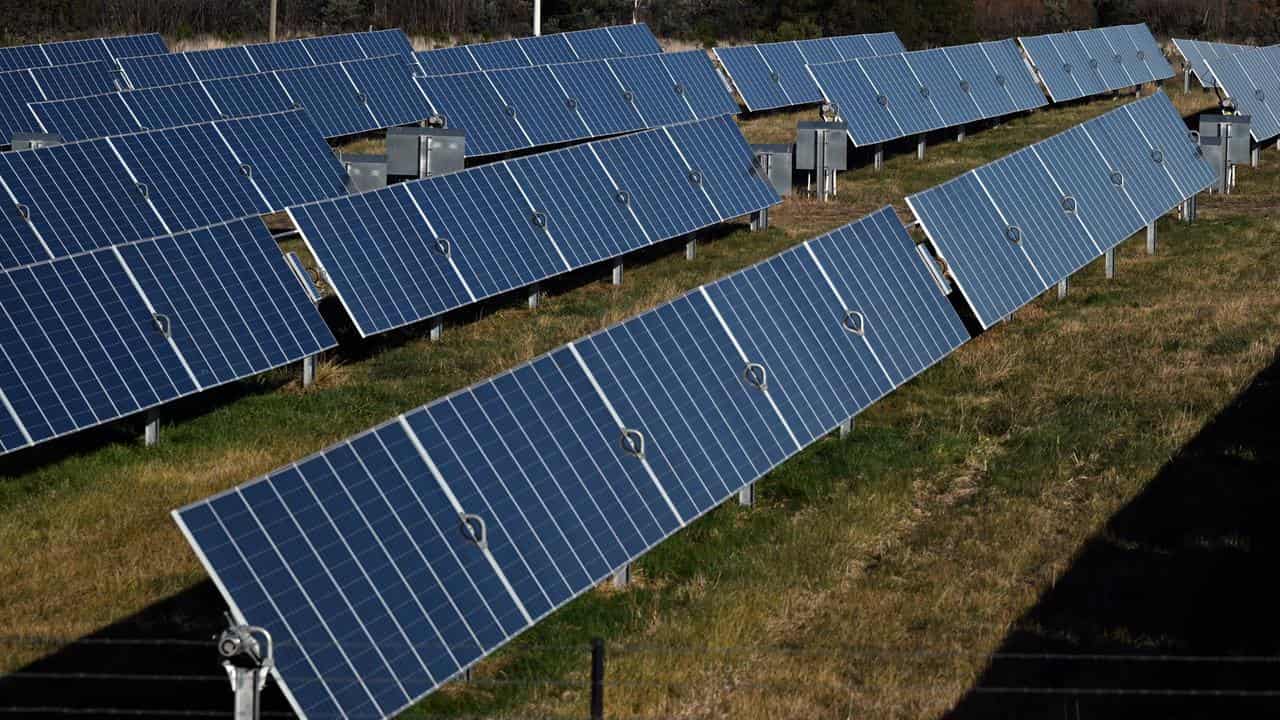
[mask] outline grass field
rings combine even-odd
[[[1199,223],[1160,222],[1160,253],[1148,258],[1137,239],[1120,248],[1117,279],[1104,281],[1099,261],[1074,277],[1067,301],[1043,297],[860,416],[851,439],[822,441],[763,480],[755,508],[725,505],[641,560],[631,589],[589,593],[478,667],[471,684],[455,683],[428,699],[410,715],[583,716],[587,640],[599,634],[610,641],[610,717],[933,717],[954,706],[987,667],[987,658],[1072,563],[1076,553],[1266,366],[1280,343],[1276,257],[1277,155],[1267,152],[1263,169],[1241,169],[1239,195],[1202,198]],[[1114,107],[1117,100],[1102,99],[1022,116],[971,134],[963,144],[939,136],[921,164],[907,147],[893,148],[883,173],[864,166],[841,176],[839,197],[826,205],[793,198],[773,212],[774,230],[752,235],[743,225],[714,236],[691,263],[673,246],[630,261],[623,286],[604,285],[605,271],[554,282],[541,309],[530,311],[517,298],[452,318],[440,343],[429,342],[421,328],[364,342],[343,330],[341,349],[322,364],[318,388],[303,392],[289,370],[182,402],[168,412],[160,448],[143,449],[134,437],[141,425],[124,423],[19,455],[0,467],[0,623],[20,634],[69,639],[91,634],[208,583],[167,511],[263,473],[380,421],[612,323],[891,202],[906,214],[902,198]],[[801,113],[743,119],[744,132],[752,142],[787,141]],[[1161,647],[1161,638],[1119,627],[1078,627],[1123,647]],[[3,670],[13,670],[50,653],[50,648],[14,643],[4,647]],[[187,606],[163,625],[195,633],[210,624]],[[1187,114],[1209,104],[1209,95],[1171,94]],[[217,622],[217,605],[196,605]]]

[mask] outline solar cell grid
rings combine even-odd
[[[434,114],[431,106],[408,72],[404,72],[404,56],[387,56],[383,57],[344,63],[343,67],[363,97],[375,124],[364,128],[387,127],[415,123],[429,119]]]
[[[918,83],[927,93],[927,98],[938,112],[943,126],[959,126],[987,116],[979,107],[971,93],[971,85],[957,73],[946,53],[941,48],[907,53],[903,57]]]
[[[821,93],[806,70],[806,60],[795,43],[771,43],[757,46],[762,56],[773,73],[779,77],[778,81],[785,89],[790,104],[801,104],[821,102]]]
[[[477,156],[497,153],[532,145],[514,111],[498,93],[485,73],[477,72],[414,79],[448,127],[466,129],[467,154]]]
[[[200,79],[185,54],[165,54],[122,59],[119,62],[125,78],[132,88],[145,88],[194,82]]]
[[[194,51],[183,53],[199,79],[205,80],[246,75],[260,72],[260,69],[244,46]]]
[[[1020,109],[1015,103],[1006,86],[997,81],[997,73],[980,43],[941,48],[943,53],[953,69],[959,73],[960,81],[967,90],[966,93],[977,106],[983,118],[997,117],[1015,112]]]
[[[37,132],[42,129],[28,106],[29,102],[38,102],[44,99],[44,95],[29,70],[19,70],[8,72],[0,72],[0,144],[8,145],[14,132]]]
[[[934,104],[927,89],[911,69],[903,54],[863,58],[857,61],[878,93],[877,103],[881,103],[880,98],[887,102],[887,107],[904,134],[908,135],[926,132],[946,125]]]
[[[305,38],[300,40],[313,61],[313,65],[328,64],[363,59],[367,57],[353,35],[331,35]]]
[[[224,114],[215,104],[201,83],[182,84],[126,91],[122,94],[126,103],[143,128],[164,128],[220,119]]]
[[[236,165],[243,168],[270,208],[280,210],[297,204],[344,195],[346,173],[319,131],[303,111],[282,113],[222,121],[215,125],[233,154]]]
[[[1109,89],[1103,81],[1097,68],[1098,62],[1090,57],[1075,33],[1062,33],[1054,35],[1049,38],[1064,63],[1064,72],[1070,75],[1085,96],[1101,93]]]
[[[718,222],[720,218],[701,184],[701,174],[688,167],[676,148],[664,133],[650,132],[601,141],[591,146],[615,183],[626,195],[627,201],[652,239],[675,237]]]
[[[1020,110],[1026,110],[1047,105],[1047,100],[1027,68],[1025,61],[1014,40],[1006,40],[983,43],[982,47],[996,73],[995,79],[998,85],[1006,89]]]
[[[105,93],[116,89],[116,82],[119,76],[104,62],[94,61],[75,65],[54,66],[33,68],[29,71],[41,89],[44,99],[53,100],[80,97]]]
[[[477,71],[481,69],[467,46],[459,46],[418,52],[414,55],[427,76],[452,74]]]
[[[579,59],[586,60],[593,60],[615,58],[623,55],[622,51],[607,28],[597,28],[571,32],[565,34],[567,40]]]
[[[881,95],[863,70],[859,60],[852,60],[839,63],[811,66],[809,70],[823,90],[826,100],[838,115],[848,123],[848,134],[856,146],[864,146],[906,136],[908,131],[900,126],[889,107],[888,98]]]
[[[676,85],[678,92],[690,106],[694,117],[699,119],[727,115],[736,115],[740,109],[725,87],[723,80],[715,70],[706,54],[700,50],[675,53],[667,53],[659,56]]]
[[[486,74],[507,106],[514,110],[514,117],[527,134],[532,145],[553,144],[588,137],[593,134],[577,111],[577,100],[570,101],[549,69],[544,66],[490,71]]]
[[[621,55],[626,56],[653,54],[661,53],[663,50],[650,30],[645,23],[635,23],[635,24],[615,26],[607,28],[609,35],[618,47]]]
[[[125,102],[123,92],[56,101],[32,102],[29,106],[44,132],[57,133],[65,141],[88,139],[143,130],[142,124]]]
[[[586,122],[593,135],[602,136],[642,129],[647,126],[633,103],[626,97],[624,87],[603,60],[552,65],[550,71],[575,104],[578,112]]]
[[[472,56],[482,70],[493,70],[498,69],[530,66],[531,62],[516,40],[506,40],[469,46]]]
[[[693,112],[688,102],[676,90],[676,83],[659,56],[650,55],[610,59],[607,63],[626,90],[630,94],[637,110],[649,128],[693,119]]]
[[[844,60],[849,60],[881,54],[872,43],[869,36],[865,35],[833,36],[832,42]]]
[[[563,34],[554,34],[522,38],[518,41],[524,53],[532,65],[546,65],[560,63],[573,62],[580,60]]]
[[[277,78],[296,104],[307,112],[328,138],[357,133],[379,127],[365,96],[361,94],[342,65],[331,64],[276,72]]]
[[[294,102],[274,75],[269,73],[256,74],[209,80],[202,82],[203,88],[224,116],[231,117],[239,117],[272,113],[289,110],[295,107]]]
[[[718,60],[732,80],[739,94],[748,108],[754,111],[784,107],[792,104],[778,74],[774,72],[761,53],[757,45],[716,48],[714,51]]]
[[[273,43],[254,44],[246,46],[247,51],[260,71],[273,71],[312,66],[318,63],[303,44],[301,40],[292,40]]]

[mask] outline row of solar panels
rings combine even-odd
[[[906,52],[896,33],[888,32],[720,48],[714,50],[715,55],[733,82],[747,108],[756,111],[821,102],[825,98],[807,70],[806,66],[874,56]]]
[[[118,89],[117,76],[104,61],[92,61],[85,63],[0,72],[0,145],[8,145],[15,132],[39,132],[39,126],[29,106],[29,103],[81,97],[112,92]]]
[[[1043,106],[1046,100],[1028,72],[1013,40],[1006,40],[854,59],[849,61],[807,66],[831,110],[848,124],[848,135],[857,146],[865,146]]]
[[[781,201],[754,171],[752,154],[732,119],[721,116],[468,169],[456,174],[403,183],[375,191],[291,208],[289,215],[362,337],[441,315],[453,309],[769,207]]]
[[[345,194],[345,172],[304,112],[293,112],[189,125],[171,129],[123,135],[44,148],[0,154],[0,189],[11,210],[0,214],[0,268],[8,268],[241,218],[280,211],[291,205]]]
[[[532,66],[662,53],[662,49],[647,26],[640,24],[595,28],[586,30],[423,51],[415,53],[415,58],[426,75],[437,75]]]
[[[155,33],[138,35],[98,38],[16,46],[0,47],[0,71],[75,64],[91,61],[104,61],[114,65],[117,60],[129,57],[168,53],[168,48],[161,36]]]
[[[350,61],[391,56],[412,57],[413,49],[407,37],[399,28],[358,33],[322,36],[270,43],[243,45],[215,49],[133,57],[119,60],[119,67],[129,88],[142,88],[210,80],[266,72],[318,66]]]
[[[193,228],[202,221],[256,215],[295,200],[342,193],[340,170],[318,136],[296,137],[307,117],[298,111],[283,115],[233,120],[0,155],[0,187],[19,210],[3,223],[5,267],[0,276],[0,455],[314,354],[334,344],[303,286],[290,273],[257,217]],[[753,170],[751,152],[730,118],[720,117],[523,158],[326,202],[297,205],[290,212],[341,301],[363,334],[380,332],[773,205],[780,200]]]
[[[1233,54],[1205,61],[1208,69],[1217,84],[1217,92],[1237,111],[1250,117],[1250,134],[1258,144],[1280,135],[1280,45],[1261,48],[1249,49]]]
[[[1138,24],[1019,38],[1025,52],[1053,101],[1061,102],[1169,78],[1175,73],[1145,24]]]
[[[1174,38],[1172,42],[1177,51],[1181,54],[1202,87],[1207,88],[1217,87],[1217,83],[1211,70],[1208,65],[1208,61],[1217,61],[1239,52],[1246,50],[1256,49],[1254,46]]]
[[[889,207],[865,218],[486,381],[428,404],[253,482],[175,511],[174,517],[239,621],[266,627],[276,639],[275,674],[300,717],[384,717],[396,714],[653,547],[955,349],[969,338],[929,264]],[[927,232],[968,299],[979,283],[997,283],[1052,255],[1076,258],[1086,228],[1138,194],[1179,201],[1145,186],[1155,176],[1139,169],[1115,184],[1111,164],[1151,150],[1144,136],[1160,138],[1185,192],[1192,193],[1212,182],[1212,169],[1196,155],[1182,122],[1162,95],[1123,108],[1064,135],[1069,143],[1099,134],[1133,146],[1114,158],[1094,145],[1069,146],[1079,162],[1028,167],[1044,143],[911,199]],[[983,183],[1012,173],[1007,196],[955,197],[957,183]],[[1090,252],[1113,245],[1128,225],[1117,223],[1092,240]],[[1070,260],[1036,265],[1046,280],[1077,266]],[[1023,224],[1018,245],[1006,239],[1011,217]],[[950,230],[964,220],[972,230],[955,237]]]

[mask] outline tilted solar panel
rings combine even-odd
[[[906,52],[906,49],[898,36],[895,32],[882,32],[868,35],[867,39],[874,53],[880,55]]]
[[[941,48],[907,53],[902,56],[911,70],[920,87],[924,88],[925,96],[937,111],[944,126],[954,126],[963,125],[988,116],[978,105],[972,94],[969,82],[960,77],[946,53]]]
[[[781,76],[773,70],[760,52],[759,46],[755,45],[716,48],[714,52],[718,60],[729,76],[747,108],[754,111],[785,107],[793,104],[787,94],[786,89],[781,82]]]
[[[625,89],[605,61],[592,61],[552,65],[549,69],[570,98],[594,135],[601,136],[642,129],[646,126],[635,105],[626,95]]]
[[[350,62],[342,65],[362,96],[374,120],[374,125],[365,129],[411,124],[424,121],[432,117],[434,111],[421,91],[414,83],[410,73],[406,72],[404,56],[397,55]]]
[[[1047,106],[1048,102],[1028,69],[1022,54],[1014,40],[1005,40],[982,43],[982,47],[996,72],[996,82],[1008,92],[1020,111]]]
[[[1139,54],[1139,58],[1144,61],[1151,72],[1151,80],[1163,80],[1173,77],[1174,71],[1145,23],[1126,26],[1126,29]]]
[[[185,54],[164,54],[121,59],[119,62],[125,78],[131,88],[145,88],[194,82],[200,79],[198,75]]]
[[[520,43],[515,40],[507,40],[495,42],[478,44],[470,46],[471,54],[482,70],[491,70],[518,67],[526,67],[532,64],[528,57],[521,48]]]
[[[317,64],[300,39],[273,43],[255,44],[246,46],[248,52],[259,70],[263,72],[313,66]]]
[[[50,100],[64,99],[105,93],[117,89],[118,74],[105,62],[93,61],[86,63],[33,68],[29,70],[41,89],[45,99]]]
[[[545,145],[589,137],[593,134],[577,111],[577,101],[570,102],[548,67],[540,66],[490,71],[486,74],[506,105],[514,110],[514,117],[527,134],[532,145]]]
[[[15,132],[40,132],[42,128],[27,103],[43,101],[44,96],[29,69],[6,72],[0,72],[0,144],[8,145]]]
[[[1100,63],[1095,59],[1091,58],[1080,41],[1076,33],[1063,33],[1049,37],[1064,63],[1064,70],[1070,74],[1085,96],[1101,93],[1111,89],[1103,80],[1097,67]]]
[[[1053,101],[1061,102],[1082,97],[1086,94],[1069,70],[1070,66],[1061,56],[1050,35],[1042,35],[1033,37],[1022,37],[1018,39]]]
[[[613,26],[606,29],[623,56],[628,56],[660,53],[664,51],[653,34],[645,23],[634,23],[636,24]]]
[[[785,90],[791,104],[803,104],[821,102],[821,93],[806,70],[806,60],[795,43],[770,43],[758,46],[760,53],[768,64],[772,72],[777,74],[779,83]]]
[[[795,43],[806,64],[818,64],[830,62],[838,62],[845,59],[831,38],[818,38],[798,41]]]
[[[391,55],[408,56],[413,56],[413,46],[403,31],[397,28],[356,33],[352,36],[366,57],[373,58]]]
[[[268,73],[255,74],[207,80],[201,84],[222,114],[228,117],[239,117],[279,112],[297,107],[274,74]]]
[[[657,55],[612,58],[606,62],[632,98],[637,109],[647,126],[655,127],[694,119],[692,110],[689,104],[676,89],[676,83],[666,68],[661,57]]]
[[[704,51],[688,51],[686,52],[666,53],[659,56],[676,85],[677,90],[690,106],[695,118],[701,119],[726,115],[736,115],[740,110]]]
[[[1014,113],[1020,109],[1014,101],[1006,85],[998,80],[998,74],[980,43],[940,48],[954,70],[958,72],[965,92],[977,107],[982,117],[991,118]]]
[[[1106,38],[1110,47],[1121,56],[1121,63],[1131,80],[1135,83],[1148,82],[1154,79],[1152,71],[1144,60],[1145,52],[1140,53],[1132,37],[1125,26],[1113,26],[1096,29],[1095,32]]]
[[[293,205],[346,194],[346,172],[333,153],[316,126],[302,110],[290,112],[227,120],[215,124],[234,156],[236,163],[256,187],[272,210],[278,211]]]
[[[162,37],[156,32],[136,35],[117,36],[103,38],[103,42],[111,58],[118,59],[143,55],[163,54],[169,52],[168,48]]]
[[[881,54],[872,44],[868,35],[833,36],[832,42],[844,61]],[[904,49],[897,52],[905,51]]]
[[[904,133],[909,135],[921,133],[940,128],[946,125],[930,98],[928,89],[916,78],[903,54],[862,58],[857,61],[880,96],[886,100],[888,109]]]
[[[611,178],[627,198],[628,205],[633,209],[649,236],[654,239],[677,237],[697,229],[715,224],[721,220],[707,193],[702,187],[701,172],[689,166],[664,132],[647,132],[596,142],[592,147]]]
[[[521,38],[518,41],[525,55],[533,65],[545,65],[578,61],[579,59],[564,35],[560,34],[547,35]]]
[[[532,145],[513,109],[499,94],[484,72],[415,78],[416,82],[448,127],[466,129],[467,154],[477,156],[498,153]]]
[[[65,141],[89,139],[110,135],[141,131],[144,127],[126,103],[122,92],[56,101],[33,102],[28,105],[44,132],[56,133]]]
[[[0,47],[0,71],[7,71],[27,69],[33,67],[48,66],[50,62],[41,45],[25,45],[19,46]]]
[[[1101,77],[1104,86],[1110,89],[1118,89],[1138,84],[1130,75],[1123,61],[1123,55],[1112,48],[1105,34],[1094,29],[1072,33],[1084,48],[1091,64]]]
[[[481,69],[467,46],[460,46],[417,52],[414,56],[428,76],[452,74],[477,71]]]
[[[776,197],[770,188],[762,183],[754,162],[754,156],[733,119],[727,116],[720,116],[708,121],[667,126],[666,130],[685,162],[698,176],[698,184],[707,194],[721,219],[729,219],[749,214],[776,202]]]
[[[232,47],[188,52],[184,54],[199,79],[208,80],[253,74],[261,71],[245,46]]]
[[[1077,215],[1095,243],[1105,251],[1115,246],[1146,225],[1147,220],[1135,205],[1123,183],[1115,183],[1117,170],[1102,153],[1084,126],[1077,126],[1035,145],[1031,148],[1052,171],[1053,177],[1063,194],[1074,198]]]
[[[103,38],[86,39],[62,41],[44,44],[43,49],[49,60],[48,65],[60,65],[73,64],[91,61],[111,61],[115,59],[111,54]],[[158,54],[153,51],[144,54]],[[168,49],[157,52],[165,53]]]
[[[901,127],[889,109],[888,97],[881,95],[864,72],[859,60],[850,60],[846,62],[809,66],[809,71],[823,91],[826,101],[838,115],[848,123],[848,135],[856,146],[866,146],[905,136],[910,133]]]
[[[327,138],[359,133],[379,127],[365,97],[358,91],[351,78],[340,64],[332,64],[280,71],[275,74],[294,102],[308,113]]]
[[[0,423],[0,452],[7,452],[116,419],[210,387],[290,363],[336,345],[332,336],[284,261],[265,225],[256,219],[98,250],[0,272],[0,294],[6,310],[0,319],[0,407],[9,411],[11,423]]]
[[[328,64],[363,59],[367,56],[352,35],[332,35],[304,38],[301,42],[314,62],[313,64]]]
[[[615,58],[623,56],[622,50],[614,39],[608,28],[596,28],[566,33],[565,37],[580,60],[593,60]]]
[[[125,101],[143,128],[163,128],[213,120],[223,117],[223,113],[215,104],[200,82],[127,91],[123,93]]]
[[[890,208],[410,413],[250,483],[174,512],[175,519],[229,603],[235,619],[265,626],[279,641],[275,673],[300,716],[386,716],[414,702],[790,457],[810,441],[954,349],[967,337]],[[345,655],[333,652],[338,637],[386,652]],[[769,375],[755,386],[743,374],[751,362]]]

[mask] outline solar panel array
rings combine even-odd
[[[747,108],[755,111],[823,102],[824,96],[805,66],[889,54],[902,53],[906,50],[896,33],[886,32],[763,44],[716,48],[715,55],[729,76]]]
[[[149,55],[121,59],[119,64],[126,80],[132,88],[152,87],[218,79],[278,70],[311,67],[349,61],[396,56],[404,58],[407,65],[412,62],[413,47],[400,29],[392,29],[360,33],[314,37],[288,41],[167,54]]]
[[[646,24],[637,24],[593,29],[417,52],[415,56],[425,75],[438,75],[533,66],[661,53],[662,49]]]
[[[1207,61],[1217,61],[1242,51],[1257,49],[1255,46],[1174,38],[1172,42],[1174,46],[1183,57],[1202,87],[1209,88],[1217,87],[1217,83]]]
[[[806,66],[827,101],[839,117],[848,123],[848,134],[856,146],[865,146],[1043,106],[1046,102],[1012,40],[990,42],[861,58],[847,61]]]
[[[302,237],[362,337],[388,331],[582,267],[768,207],[779,202],[771,187],[754,172],[751,152],[731,118],[718,117],[473,168],[455,174],[408,182],[348,197],[290,208],[289,212]]]
[[[45,148],[0,154],[0,191],[13,209],[0,222],[0,268],[10,268],[246,217],[283,210],[286,206],[345,194],[344,171],[304,112],[293,111],[281,114],[184,126],[165,130],[117,136]]]
[[[38,67],[67,65],[93,61],[104,61],[113,64],[119,59],[141,55],[167,54],[168,49],[163,39],[156,33],[138,35],[121,36],[4,47],[0,47],[0,71],[14,70]]]
[[[427,120],[433,114],[430,105],[414,85],[402,55],[344,62],[132,90],[66,100],[30,103],[31,112],[45,132],[56,133],[71,141],[248,115],[258,115],[303,107],[325,137],[332,138]]]
[[[1028,58],[1053,101],[1061,102],[1173,77],[1174,72],[1145,24],[1137,24],[1018,38]]]
[[[99,60],[76,64],[30,68],[0,73],[0,145],[8,144],[14,132],[40,132],[41,128],[28,107],[28,103],[107,93],[117,89],[118,74],[106,63]]]
[[[1169,98],[1162,92],[1118,109],[933,188],[906,198],[928,237],[949,268],[957,286],[985,329],[989,327],[1215,181],[1215,170],[1203,157]]]
[[[403,709],[685,526],[960,345],[969,337],[890,207],[486,381],[422,407],[258,480],[173,513],[239,621],[265,626],[276,640],[275,673],[294,709],[303,717],[386,717]]]
[[[738,113],[738,107],[706,55],[700,51],[690,51],[416,78],[416,83],[446,126],[467,130],[466,149],[469,156],[481,156],[656,127],[663,125]]]
[[[117,419],[178,398],[299,360],[334,346],[335,340],[282,257],[266,227],[257,218],[178,234],[81,252],[70,256],[0,271],[0,424],[0,455]]]
[[[1220,96],[1234,106],[1237,111],[1250,116],[1250,134],[1256,142],[1260,143],[1280,135],[1280,45],[1244,50],[1237,53],[1205,61],[1210,73],[1217,83],[1217,90]]]

